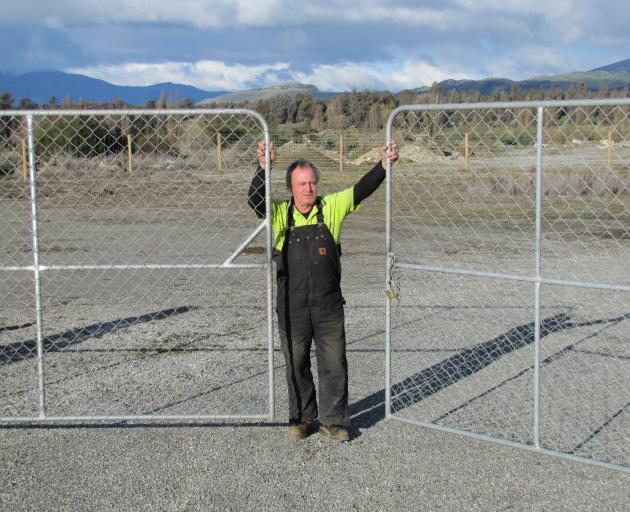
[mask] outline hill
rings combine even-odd
[[[167,82],[146,86],[121,86],[112,84],[105,81],[77,74],[71,74],[59,71],[36,71],[17,76],[0,74],[0,92],[9,92],[17,102],[22,98],[28,98],[32,101],[39,104],[46,104],[53,95],[59,101],[69,96],[75,102],[81,99],[91,102],[102,103],[112,102],[115,98],[120,98],[124,102],[134,105],[143,106],[150,100],[158,101],[162,95],[171,100],[190,98],[195,103],[207,98],[224,95],[224,91],[214,92],[202,90],[192,86]]]
[[[218,105],[235,103],[252,102],[271,99],[280,96],[284,96],[293,97],[299,94],[306,94],[314,98],[321,99],[330,99],[339,93],[326,93],[321,91],[313,85],[290,82],[265,88],[244,90],[206,99],[199,102],[198,106],[206,106],[212,104]]]
[[[611,73],[624,72],[630,74],[630,59],[626,59],[621,61],[620,61],[604,66],[592,70],[590,70],[594,72],[599,71],[603,71]]]
[[[487,95],[496,90],[509,91],[515,86],[523,90],[537,90],[555,88],[560,88],[566,90],[572,87],[577,88],[584,84],[589,91],[597,92],[603,84],[612,90],[621,90],[630,86],[630,58],[612,64],[588,71],[577,71],[569,73],[550,76],[541,76],[519,81],[512,80],[505,78],[486,78],[479,80],[458,80],[448,79],[436,84],[442,92],[447,93],[453,90],[460,92],[466,92],[477,90],[483,95]],[[410,90],[415,94],[425,93],[427,89],[423,87]]]

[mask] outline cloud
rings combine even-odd
[[[468,78],[467,73],[460,71],[443,69],[432,63],[421,60],[409,60],[394,65],[388,62],[372,62],[314,65],[310,71],[298,71],[291,68],[290,64],[281,62],[251,66],[243,65],[229,65],[220,61],[202,60],[197,62],[135,63],[75,68],[69,68],[64,71],[90,76],[121,85],[147,85],[166,81],[188,84],[207,90],[237,90],[270,86],[289,81],[312,84],[325,91],[336,91],[356,89],[390,90],[395,91],[426,85],[449,78]]]
[[[0,16],[0,42],[12,50],[0,55],[0,69],[15,73],[39,69],[69,69],[117,83],[144,83],[171,80],[210,89],[230,90],[254,86],[261,87],[288,80],[310,82],[325,90],[384,88],[392,90],[414,87],[448,78],[481,78],[494,75],[516,79],[597,67],[628,57],[630,13],[626,0],[608,0],[604,8],[594,0],[386,0],[179,0],[171,3],[151,0],[32,0],[21,2],[12,0]]]
[[[473,30],[477,27],[491,26],[496,31],[518,27],[521,34],[549,34],[564,41],[575,42],[581,37],[608,36],[612,26],[620,35],[626,32],[630,15],[626,0],[608,0],[606,4],[593,0],[455,0],[415,2],[410,0],[328,0],[310,1],[288,0],[182,0],[167,2],[156,2],[152,0],[62,0],[31,0],[27,2],[12,2],[3,8],[2,25],[45,25],[58,28],[89,24],[182,24],[200,28],[223,29],[260,26],[291,27],[326,23],[335,24],[375,24],[384,27],[411,26],[449,34],[457,38],[457,32]]]
[[[296,81],[313,84],[322,90],[332,90],[369,89],[397,91],[405,89],[417,88],[423,85],[430,85],[436,81],[441,81],[448,78],[466,78],[470,77],[464,72],[444,69],[426,61],[418,60],[407,60],[395,70],[391,70],[391,63],[345,63],[337,65],[317,65],[308,73],[302,72],[294,73],[293,76]]]
[[[515,52],[495,60],[488,66],[489,74],[494,77],[507,77],[516,80],[531,78],[535,76],[560,74],[567,71],[570,67],[567,59],[551,48],[543,47],[524,47]]]
[[[289,69],[289,65],[285,63],[262,64],[254,66],[238,65],[229,65],[219,61],[204,60],[192,63],[188,62],[170,62],[154,64],[148,63],[128,63],[120,65],[112,65],[66,69],[67,72],[81,74],[100,79],[119,85],[146,85],[164,82],[169,82],[189,84],[208,90],[235,90],[263,85],[271,85],[281,79],[276,73]]]

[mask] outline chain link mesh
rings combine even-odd
[[[58,115],[51,113],[34,115],[33,134],[39,220],[39,263],[43,266],[41,276],[46,414],[56,416],[157,414],[168,415],[265,414],[269,407],[266,282],[266,248],[264,230],[234,263],[252,268],[210,268],[224,263],[261,222],[247,205],[247,193],[256,159],[256,143],[265,136],[258,118],[244,113],[164,113],[149,111],[133,114],[104,112]],[[32,220],[28,175],[23,173],[23,148],[27,143],[25,116],[3,116],[0,125],[0,207],[3,211],[0,304],[0,375],[4,383],[0,416],[38,415]]]
[[[397,261],[393,284],[400,298],[392,303],[392,415],[530,445],[536,444],[534,404],[536,233],[537,108],[466,108],[457,109],[400,110],[392,120],[392,137],[399,142],[400,160],[392,171],[392,251]],[[563,281],[557,284],[541,284],[540,339],[540,447],[618,465],[630,464],[628,414],[630,407],[630,307],[628,254],[630,247],[630,106],[624,105],[545,107],[542,155],[541,279]]]

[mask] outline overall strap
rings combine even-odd
[[[289,204],[288,208],[287,231],[294,227],[295,223],[293,215],[294,211],[294,202],[292,197],[288,202]],[[315,204],[317,208],[317,221],[320,225],[324,224],[324,219],[322,199],[320,196],[317,196]]]
[[[292,197],[288,202],[289,204],[288,209],[287,230],[287,231],[291,229],[294,225],[295,223],[293,215],[294,209],[294,202]]]
[[[317,208],[317,218],[318,224],[323,225],[324,223],[324,218],[322,202],[322,198],[319,196],[317,196],[315,204]]]

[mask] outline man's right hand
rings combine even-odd
[[[258,160],[260,167],[264,169],[266,164],[265,159],[265,140],[260,140],[257,147],[257,154]],[[270,141],[269,146],[270,160],[272,164],[276,157],[274,144]]]

